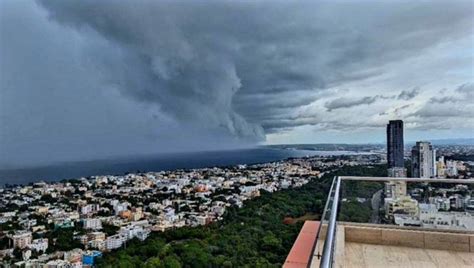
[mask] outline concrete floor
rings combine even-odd
[[[391,246],[367,244],[349,242],[345,242],[344,263],[344,267],[359,267],[363,268],[370,267],[378,268],[403,267],[423,268],[432,267],[454,267],[458,268],[465,267],[474,267],[474,253],[440,250]]]

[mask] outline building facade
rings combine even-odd
[[[390,120],[386,130],[387,132],[387,156],[388,168],[404,168],[404,143],[403,124],[403,120]]]
[[[34,250],[38,252],[42,252],[45,253],[48,248],[48,239],[46,238],[40,238],[38,239],[34,239],[28,247],[32,250]]]
[[[436,177],[436,171],[435,164],[436,154],[430,142],[426,142],[419,141],[412,149],[412,177],[425,178],[432,178]]]
[[[401,196],[401,197],[394,199],[385,198],[385,215],[387,219],[393,219],[395,213],[396,214],[404,214],[412,216],[414,216],[418,215],[418,201],[415,200],[408,196]]]
[[[93,229],[95,230],[102,229],[102,223],[100,219],[98,218],[84,218],[86,219],[82,219],[83,227],[85,229]]]
[[[17,231],[12,237],[13,243],[13,247],[22,249],[30,245],[32,241],[32,233],[28,231]]]

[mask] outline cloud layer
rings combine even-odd
[[[302,132],[311,132],[380,129],[389,118],[404,118],[413,129],[452,128],[462,120],[464,134],[473,129],[474,122],[468,117],[474,110],[464,97],[472,95],[473,72],[472,31],[473,7],[469,1],[442,2],[438,1],[396,2],[383,3],[371,1],[353,3],[328,1],[289,2],[245,1],[240,2],[212,1],[187,2],[177,1],[51,1],[41,0],[35,3],[20,1],[3,1],[1,11],[1,82],[2,104],[0,116],[2,123],[0,141],[14,163],[28,155],[36,162],[45,153],[51,153],[54,159],[85,158],[132,153],[153,153],[165,151],[226,148],[251,144],[258,142],[307,141]],[[441,125],[433,123],[434,118],[444,120]],[[436,104],[437,98],[445,98],[444,102]],[[5,153],[0,160],[7,162]]]

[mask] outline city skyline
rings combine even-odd
[[[154,153],[242,148],[265,144],[328,143],[384,143],[384,127],[389,120],[402,119],[405,123],[405,141],[458,138],[474,138],[474,99],[473,4],[469,1],[440,2],[436,1],[379,3],[374,1],[347,2],[307,1],[292,3],[282,1],[233,2],[207,1],[183,4],[172,1],[100,1],[59,1],[1,1],[0,6],[0,122],[0,166],[17,166]]]

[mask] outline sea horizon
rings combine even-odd
[[[252,148],[212,151],[165,153],[150,155],[139,155],[119,157],[115,158],[83,161],[69,161],[32,167],[16,168],[4,168],[0,169],[0,188],[9,185],[24,185],[30,183],[42,181],[51,182],[92,176],[113,175],[121,175],[129,173],[138,173],[166,171],[180,169],[190,169],[232,166],[243,164],[247,165],[279,161],[296,157],[341,155],[348,154],[356,154],[361,153],[355,151],[321,150],[285,149],[281,148],[260,147]]]

